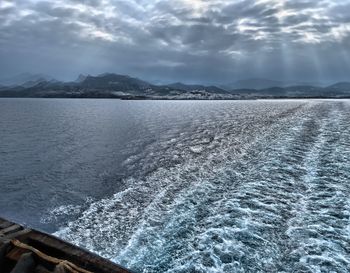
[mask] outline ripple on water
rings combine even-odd
[[[349,102],[301,101],[303,102],[275,103],[264,102],[262,107],[255,109],[249,107],[240,109],[239,120],[235,119],[229,109],[221,110],[204,124],[198,119],[191,131],[169,133],[162,143],[154,142],[144,149],[151,155],[138,154],[139,162],[133,158],[129,161],[141,163],[156,157],[159,164],[154,171],[142,178],[131,178],[124,183],[130,186],[124,191],[90,204],[77,218],[55,234],[72,242],[85,247],[138,272],[350,272],[350,190],[349,185],[350,171],[348,167],[350,162],[350,106]],[[175,155],[182,158],[177,164],[164,164]]]

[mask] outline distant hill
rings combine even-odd
[[[291,86],[323,86],[323,84],[319,83],[310,82],[306,82],[280,81],[265,79],[251,78],[253,79],[249,79],[241,80],[221,86],[225,89],[227,90],[246,89],[252,89],[259,90],[271,88],[276,87],[283,87],[283,88]]]
[[[178,82],[176,83],[166,85],[172,88],[187,91],[189,92],[194,91],[205,91],[211,93],[217,93],[222,94],[229,93],[228,91],[218,87],[214,86],[195,85],[186,84]]]
[[[109,73],[105,73],[107,74],[102,74],[98,76],[86,76],[85,79],[80,82],[81,86],[86,88],[109,89],[121,91],[125,91],[132,90],[130,91],[139,90],[144,90],[153,86],[149,83],[136,78],[131,77],[126,75],[121,75]]]
[[[76,82],[80,83],[81,82],[85,80],[87,76],[82,74],[81,73],[75,81]]]
[[[327,89],[329,89],[335,91],[350,92],[350,82],[340,82],[338,83],[337,83],[333,85],[327,87]]]
[[[231,93],[246,99],[257,98],[350,98],[350,83],[345,82],[341,83],[337,83],[333,85],[326,87],[315,86],[307,85],[296,85],[292,86],[280,87],[276,86],[262,89],[244,88],[231,90]]]
[[[272,80],[264,79],[257,79],[254,78],[250,79],[241,80],[225,85],[226,89],[254,89],[258,90],[263,89],[274,87],[281,87],[286,85],[281,82]]]
[[[187,92],[183,90],[179,90],[166,86],[157,86],[136,78],[125,75],[121,75],[109,73],[105,73],[97,76],[79,76],[78,80],[72,82],[44,81],[39,81],[35,84],[28,86],[19,85],[6,88],[0,91],[0,96],[4,97],[75,97],[110,98],[143,98],[151,96],[177,96]]]
[[[54,80],[54,78],[48,75],[44,74],[21,73],[13,76],[0,79],[0,84],[6,86],[13,86],[24,85],[28,87],[29,87],[30,84],[36,85],[34,84],[41,81],[49,81]]]
[[[308,85],[298,85],[281,87],[275,86],[260,89],[256,88],[237,88],[233,90],[225,90],[216,86],[195,85],[180,83],[180,82],[167,85],[156,85],[140,79],[126,75],[122,75],[110,73],[106,73],[95,76],[90,76],[80,75],[76,81],[70,82],[60,82],[52,79],[46,80],[44,78],[32,77],[33,80],[22,83],[18,85],[0,87],[0,97],[51,97],[74,98],[108,98],[131,99],[201,99],[205,100],[210,99],[248,99],[271,98],[350,98],[350,82],[340,82],[327,87],[323,87]],[[251,86],[273,85],[279,82],[266,80],[250,81]],[[242,81],[240,86],[245,86]]]

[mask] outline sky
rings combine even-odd
[[[49,74],[58,79],[65,80],[75,79],[80,73],[94,75],[106,72],[125,74],[160,83],[180,81],[190,83],[227,83],[249,78],[264,78],[287,81],[328,82],[350,80],[350,0],[165,0],[52,0],[48,1],[36,0],[0,0],[0,77],[24,72]]]

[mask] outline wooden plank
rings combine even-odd
[[[14,247],[6,254],[6,258],[7,258],[13,261],[18,261],[20,258],[22,254],[26,253],[30,253],[30,251],[25,249]]]
[[[6,234],[10,232],[14,232],[19,230],[23,228],[20,225],[14,224],[10,226],[1,230],[0,231],[0,236]]]
[[[8,227],[14,224],[5,220],[3,220],[0,224],[0,230]]]
[[[33,230],[24,228],[23,227],[0,218],[0,223],[4,228],[0,232],[0,241],[3,240],[16,239],[28,245],[37,249],[50,256],[60,259],[67,260],[80,267],[93,272],[106,273],[129,273],[132,272],[110,261],[96,255],[86,250],[73,245],[60,239],[48,234]],[[12,249],[8,252],[6,256],[9,262],[16,262],[21,256],[23,254],[31,251],[17,247],[12,247]],[[41,269],[40,267],[38,272],[45,272],[45,269],[53,271],[52,264],[44,260],[40,260]]]
[[[8,240],[10,240],[20,236],[22,236],[29,233],[30,232],[32,231],[29,229],[22,229],[24,230],[19,230],[19,231],[7,234],[3,236],[3,239]]]
[[[107,273],[111,272],[118,273],[130,273],[130,271],[105,259],[90,252],[86,250],[83,250],[69,243],[65,242],[50,235],[48,235],[38,232],[33,232],[30,236],[29,242],[31,242],[33,246],[38,248],[39,250],[46,247],[56,254],[54,256],[61,259],[65,259],[70,261],[88,270],[95,272]],[[45,252],[44,248],[42,251]]]

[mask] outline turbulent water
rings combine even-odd
[[[16,220],[24,219],[29,223],[97,253],[137,272],[350,272],[350,101],[325,101],[321,100],[210,102],[124,102],[109,100],[0,100],[1,125],[0,163],[2,190],[0,194],[0,213]],[[23,184],[30,188],[23,191]]]

